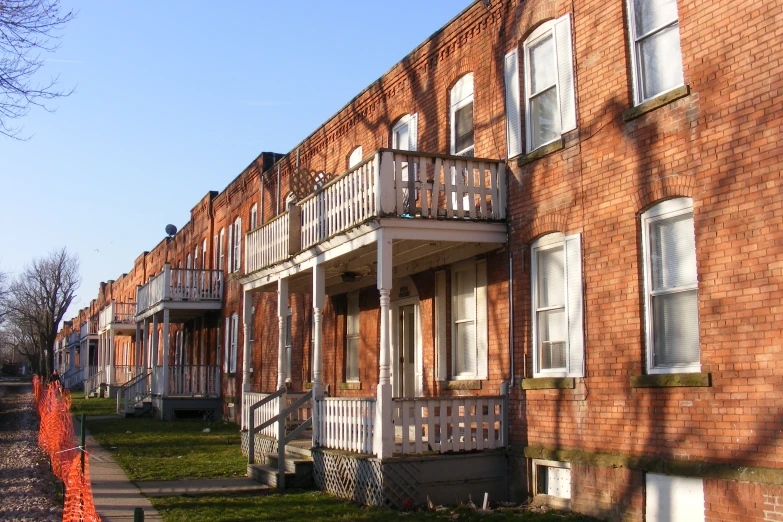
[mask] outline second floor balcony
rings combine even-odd
[[[80,339],[91,338],[97,338],[98,330],[98,317],[94,317],[81,324],[80,329]]]
[[[124,329],[126,330],[135,328],[136,303],[132,302],[118,302],[113,300],[99,312],[98,329],[102,332],[112,329]]]
[[[502,223],[506,217],[506,199],[505,164],[499,160],[454,156],[395,150],[381,149],[373,155],[295,204],[276,218],[246,235],[245,257],[245,274],[251,274],[284,261],[305,250],[328,248],[333,239],[359,227],[380,228],[391,218],[396,224],[405,219],[411,227],[442,228],[445,238],[474,223]]]
[[[137,298],[135,308],[135,321],[140,321],[164,309],[169,309],[182,319],[199,315],[205,311],[220,309],[222,305],[223,289],[224,283],[223,272],[219,270],[173,268],[166,262],[163,270],[151,278],[145,285],[137,287]]]

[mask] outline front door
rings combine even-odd
[[[398,359],[397,386],[398,396],[405,397],[415,397],[415,362],[416,340],[415,306],[411,304],[398,307],[398,328],[397,351]]]

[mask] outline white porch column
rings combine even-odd
[[[107,379],[107,383],[110,387],[113,383],[113,377],[115,365],[114,364],[115,355],[114,336],[114,329],[109,330],[107,337],[108,341],[108,367],[109,367]]]
[[[250,392],[250,365],[252,354],[251,355],[250,334],[253,320],[252,299],[252,294],[245,290],[243,293],[243,383],[242,388],[244,392]]]
[[[169,316],[170,312],[168,308],[163,309],[163,315],[164,319],[163,324],[163,372],[161,380],[162,382],[162,396],[167,398],[168,394],[169,364],[169,353],[170,349],[169,334]]]
[[[149,370],[152,366],[151,361],[151,349],[149,337],[149,331],[148,320],[145,318],[142,325],[143,346],[142,355],[142,366],[145,370]]]
[[[322,368],[322,311],[324,306],[325,296],[325,271],[323,265],[317,263],[313,268],[313,347],[314,351],[313,356],[313,367],[312,372],[313,386],[312,390],[313,394],[312,446],[320,446],[320,434],[319,413],[316,401],[323,399]]]
[[[159,333],[158,329],[159,321],[157,313],[153,315],[152,322],[152,330],[151,334],[152,338],[150,357],[150,367],[153,371],[153,393],[160,394],[162,393],[161,387],[160,376],[156,369],[158,366],[159,340]]]
[[[377,387],[376,413],[373,446],[373,451],[379,459],[387,458],[392,456],[394,447],[394,428],[392,424],[392,388],[390,378],[390,323],[389,319],[390,301],[390,293],[392,286],[392,240],[381,235],[377,244],[377,284],[380,294],[380,342],[379,383]]]
[[[142,359],[143,355],[142,346],[141,328],[140,323],[136,322],[135,325],[134,355],[134,363],[135,367],[134,371],[142,366]]]
[[[287,373],[286,340],[286,328],[289,304],[288,285],[288,280],[284,278],[278,281],[278,309],[279,331],[278,375],[277,384],[277,389],[284,387]]]

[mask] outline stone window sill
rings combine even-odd
[[[525,155],[517,157],[517,165],[521,167],[550,154],[565,148],[565,139],[561,137],[560,139],[539,148]]]
[[[359,382],[346,382],[342,383],[338,383],[338,389],[341,390],[361,390],[361,383]]]
[[[635,375],[630,377],[630,384],[632,388],[654,388],[677,387],[711,387],[711,373],[702,372],[700,373],[682,373],[666,374],[644,375]]]
[[[540,377],[538,378],[530,378],[522,379],[521,384],[521,389],[524,390],[561,389],[575,389],[575,378],[571,377]]]
[[[449,390],[481,390],[481,380],[453,380],[451,381],[444,381],[445,388]]]
[[[627,122],[642,116],[679,99],[689,96],[690,92],[689,86],[684,85],[673,90],[660,95],[627,110],[622,113],[623,120]]]

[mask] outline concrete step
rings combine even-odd
[[[261,484],[276,488],[278,487],[278,470],[274,467],[262,464],[255,464],[247,466],[248,477]],[[296,485],[296,474],[293,472],[286,472],[284,476],[285,483],[284,487],[290,488],[301,487],[306,487]]]
[[[286,455],[285,464],[286,471],[295,473],[298,478],[302,478],[308,475],[312,476],[313,463],[312,459],[304,459],[288,454],[290,455]],[[267,453],[263,455],[264,463],[278,470],[278,455],[275,453]]]

